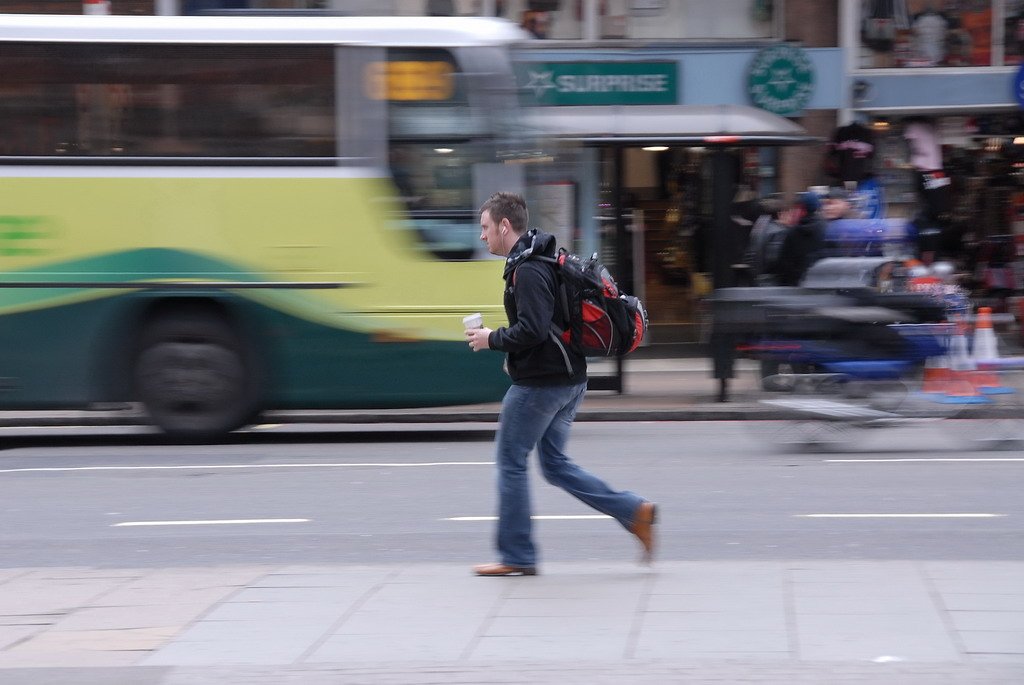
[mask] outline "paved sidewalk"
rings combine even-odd
[[[977,683],[1008,685],[1024,681],[1024,562],[944,561],[759,561],[755,562],[673,561],[647,568],[628,563],[550,563],[534,578],[476,578],[463,565],[309,566],[249,566],[157,569],[35,568],[0,570],[0,684],[118,685],[409,683],[891,683],[908,684]]]

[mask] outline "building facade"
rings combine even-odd
[[[323,11],[352,14],[491,15],[516,21],[533,36],[518,54],[524,100],[542,107],[602,106],[606,107],[701,106],[760,107],[792,120],[822,143],[787,147],[738,146],[734,149],[736,194],[741,198],[802,191],[811,186],[875,183],[879,215],[906,218],[917,236],[931,236],[918,248],[929,257],[956,261],[976,294],[998,298],[1024,290],[1024,93],[1024,0],[426,0],[107,0],[105,10],[115,14],[168,14]],[[700,297],[713,285],[729,285],[712,276],[706,237],[711,217],[708,151],[693,143],[658,145],[651,139],[646,144],[594,147],[576,158],[577,170],[545,179],[546,216],[566,224],[560,228],[576,249],[589,250],[609,246],[608,194],[618,187],[630,217],[630,235],[643,231],[627,252],[636,275],[634,287],[651,300],[654,319],[677,327],[683,337],[696,338]],[[20,0],[3,3],[2,11],[80,13],[95,0]],[[572,198],[572,212],[557,209],[567,196]]]

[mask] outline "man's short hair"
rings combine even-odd
[[[821,207],[821,198],[814,192],[807,191],[809,192],[802,192],[797,194],[796,199],[796,205],[809,214],[813,214],[819,211]]]
[[[481,214],[486,211],[495,223],[500,223],[502,219],[508,219],[509,223],[516,234],[521,234],[527,230],[529,218],[526,202],[521,195],[509,192],[498,192],[490,196],[480,209]]]

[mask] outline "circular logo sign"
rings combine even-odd
[[[1024,107],[1024,63],[1018,69],[1015,75],[1013,84],[1014,92],[1014,96],[1016,101],[1020,107]]]
[[[794,116],[799,114],[807,104],[813,92],[814,80],[813,66],[804,49],[791,45],[783,44],[762,49],[755,57],[749,69],[748,88],[752,102],[759,107],[773,113],[784,116]]]

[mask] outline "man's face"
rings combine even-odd
[[[491,217],[490,212],[485,210],[481,213],[480,220],[481,231],[480,239],[485,242],[490,253],[499,256],[507,256],[509,250],[505,247],[508,237],[507,233],[510,229],[508,219],[503,219],[500,223],[495,223]]]
[[[823,204],[822,213],[825,219],[829,220],[833,220],[845,217],[850,208],[849,204],[845,199],[832,198],[824,200]]]

